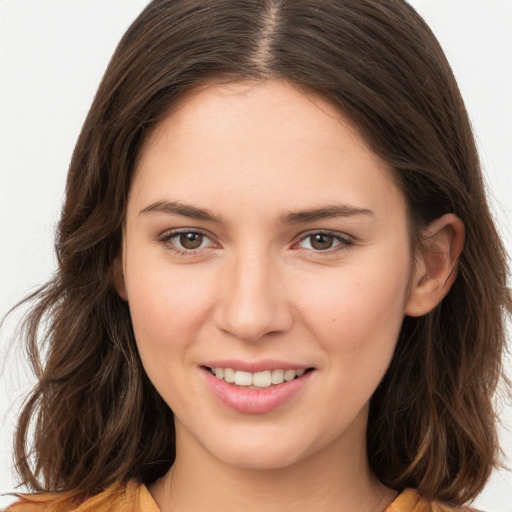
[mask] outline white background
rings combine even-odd
[[[18,300],[47,279],[54,269],[53,244],[54,229],[62,199],[67,168],[75,141],[105,67],[118,41],[127,27],[146,4],[148,0],[0,0],[0,318]],[[495,213],[510,254],[512,250],[511,222],[512,218],[512,149],[512,0],[412,0],[413,4],[426,19],[442,43],[455,72],[473,122]],[[22,397],[30,383],[22,351],[12,347],[14,328],[18,315],[12,315],[0,332],[0,492],[14,490],[15,478],[11,469],[11,438],[13,425]],[[475,505],[489,512],[512,512],[512,473],[505,471],[496,472]],[[502,428],[505,462],[512,464],[512,434]],[[512,424],[512,405],[504,403],[502,412],[503,424]],[[0,506],[7,503],[7,498],[0,498]]]

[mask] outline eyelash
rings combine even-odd
[[[298,245],[307,240],[319,235],[327,236],[328,237],[332,237],[334,242],[337,242],[336,245],[327,248],[323,250],[319,249],[318,250],[298,247],[298,250],[305,250],[314,252],[315,254],[324,255],[330,255],[336,252],[348,249],[349,247],[354,245],[354,240],[350,237],[346,235],[342,235],[338,232],[329,231],[321,230],[316,230],[318,231],[309,232],[302,236],[299,240],[295,245]]]
[[[194,229],[181,229],[166,232],[158,238],[158,241],[164,244],[167,249],[175,253],[179,256],[193,256],[200,255],[202,251],[210,246],[215,246],[215,242],[213,242],[212,237],[202,230]],[[182,236],[183,235],[200,235],[212,242],[206,247],[200,247],[193,249],[180,248],[178,244],[171,241],[174,239]]]
[[[180,229],[167,232],[159,237],[158,241],[164,244],[167,249],[175,253],[179,256],[191,257],[200,255],[205,250],[216,245],[211,236],[202,230],[194,229]],[[338,232],[319,230],[318,231],[308,232],[302,236],[298,241],[293,244],[293,248],[297,250],[303,250],[315,253],[321,255],[329,255],[333,253],[347,249],[355,243],[353,239],[347,236],[342,236]],[[204,247],[200,247],[192,249],[180,248],[178,243],[171,241],[183,235],[199,235],[212,242]],[[305,248],[299,246],[305,241],[319,235],[327,237],[332,237],[334,243],[336,242],[334,246],[323,249]],[[201,245],[204,241],[203,238]]]

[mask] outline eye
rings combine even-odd
[[[178,231],[166,232],[160,239],[167,247],[177,252],[184,253],[191,252],[214,246],[214,242],[204,232],[193,230],[182,230]]]
[[[298,246],[300,248],[320,252],[326,252],[330,250],[342,249],[348,246],[353,245],[353,241],[348,238],[335,233],[327,232],[317,232],[313,233],[310,233],[305,236],[299,241]]]
[[[201,233],[193,232],[189,232],[187,233],[183,233],[179,235],[176,235],[180,246],[188,250],[192,250],[200,248],[204,242],[206,237]]]

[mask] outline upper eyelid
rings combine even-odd
[[[172,245],[174,251],[179,251],[185,254],[197,254],[212,247],[221,245],[217,242],[216,238],[207,231],[199,228],[176,228],[174,229],[169,229],[164,231],[156,237],[156,241],[159,243]],[[178,244],[171,242],[171,239],[185,233],[195,233],[200,234],[208,238],[211,242],[208,247],[202,247],[194,249],[189,249],[183,248]],[[167,247],[169,251],[172,248]]]
[[[318,234],[323,234],[331,236],[342,242],[349,243],[355,243],[356,239],[355,237],[346,233],[333,230],[323,229],[313,229],[305,231],[295,235],[290,243],[293,245],[303,241],[309,237]],[[181,227],[179,228],[174,228],[166,230],[157,236],[158,241],[165,241],[184,233],[198,233],[210,239],[214,243],[218,244],[217,237],[207,230],[200,228],[193,228]]]
[[[357,240],[353,237],[347,234],[329,230],[313,230],[304,233],[295,240],[292,244],[292,250],[303,251],[317,255],[324,255],[322,256],[334,255],[341,251],[347,250],[357,244]],[[299,245],[310,237],[315,235],[320,234],[331,236],[339,243],[326,249],[320,250],[304,247],[300,247]]]
[[[315,234],[326,234],[345,239],[346,238],[351,239],[355,238],[351,235],[347,234],[347,233],[334,230],[326,229],[310,229],[302,232],[296,235],[294,235],[293,239],[302,239]],[[159,236],[169,236],[178,234],[183,233],[200,233],[212,238],[215,238],[215,236],[207,230],[202,228],[181,227],[179,228],[171,228],[163,231]]]
[[[295,237],[295,240],[301,241],[311,236],[318,234],[323,234],[335,237],[336,238],[345,241],[355,242],[355,237],[346,233],[333,230],[312,229],[314,230],[309,230],[301,233]]]
[[[158,239],[171,238],[178,235],[186,233],[197,233],[205,236],[213,240],[216,237],[208,231],[200,228],[174,228],[172,229],[168,229],[164,231],[158,235]]]

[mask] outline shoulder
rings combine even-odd
[[[481,512],[467,506],[452,506],[436,501],[432,501],[422,497],[418,492],[412,489],[406,489],[386,508],[384,512]]]
[[[107,511],[112,512],[160,512],[146,486],[131,479],[128,483],[122,482],[114,484],[95,496],[79,502],[71,499],[64,494],[60,493],[28,494],[20,494],[17,501],[6,510],[6,512],[103,512]]]

